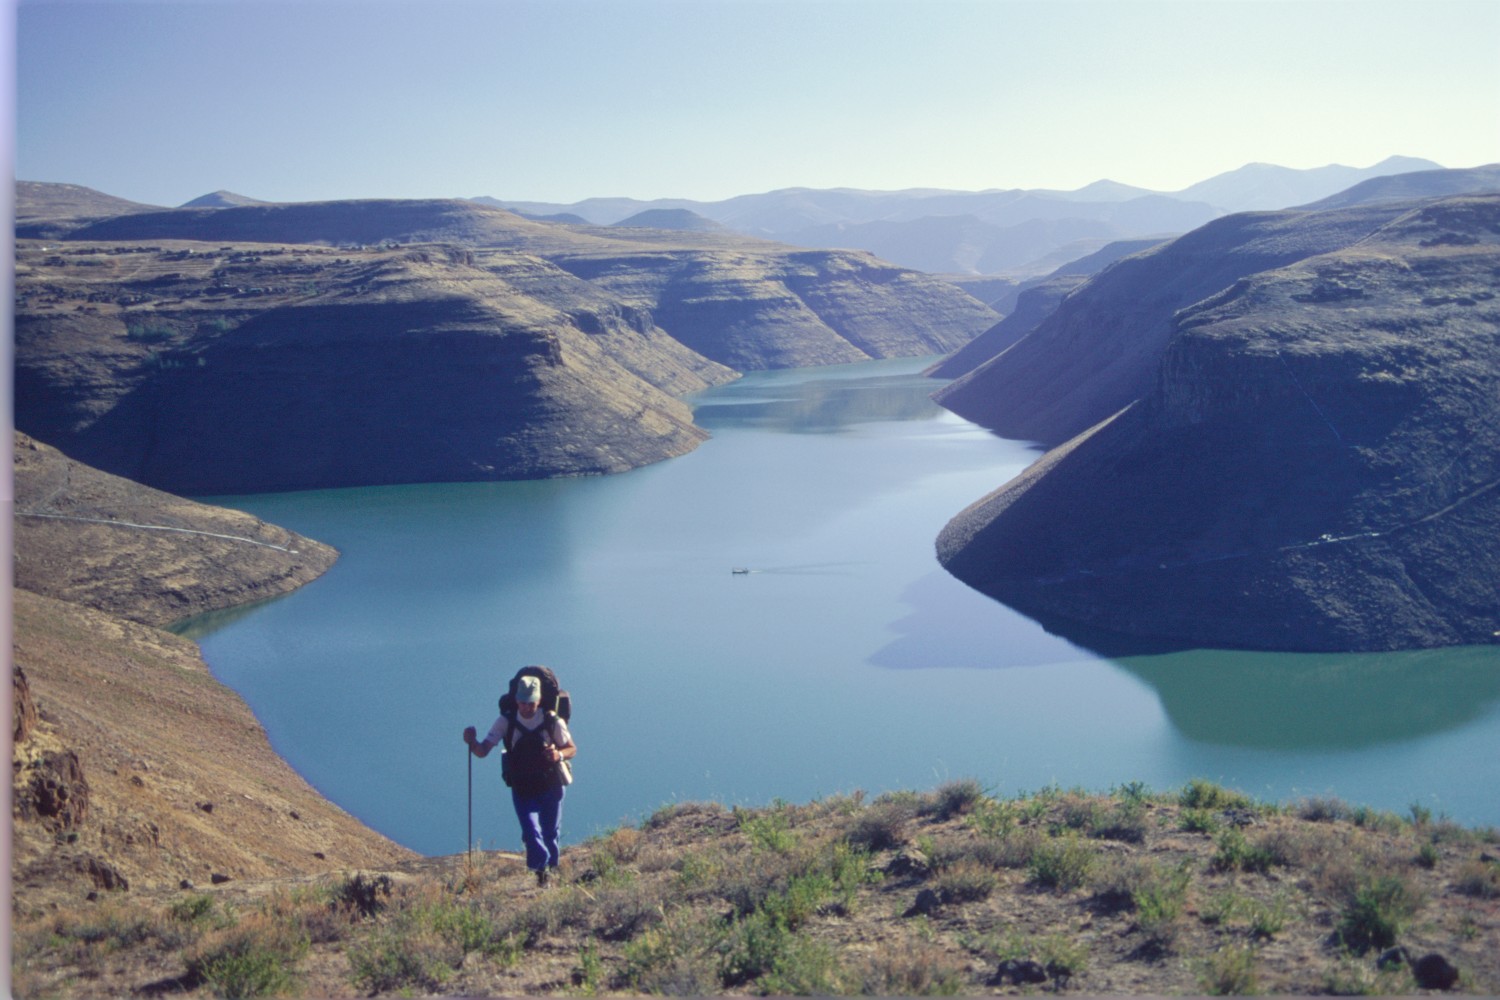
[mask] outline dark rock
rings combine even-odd
[[[1401,945],[1384,950],[1378,957],[1376,963],[1378,969],[1387,970],[1410,965],[1410,957],[1406,948]]]
[[[1010,959],[1000,964],[992,983],[999,985],[1008,983],[1017,986],[1043,983],[1049,978],[1046,969],[1039,963],[1033,960],[1024,960]]]
[[[125,891],[129,889],[128,879],[112,864],[99,858],[90,856],[76,859],[75,867],[88,876],[96,887],[108,891]]]
[[[226,883],[232,880],[231,876],[219,873],[212,873],[210,877],[212,884],[217,885]]]
[[[196,887],[193,882],[187,879],[182,879],[179,883],[179,888],[183,890],[192,890]]]
[[[20,664],[13,664],[13,746],[19,745],[27,741],[38,720],[37,711],[32,700],[28,681]]]
[[[313,856],[321,860],[326,860],[326,856],[324,852],[320,851],[313,852]]]
[[[1423,989],[1431,989],[1448,990],[1458,983],[1459,970],[1442,955],[1435,953],[1430,953],[1418,959],[1411,966],[1413,976],[1418,986]]]
[[[300,820],[301,818],[299,814],[296,810],[291,810],[289,813],[290,818],[294,820]]]
[[[934,889],[924,888],[917,895],[913,904],[902,916],[909,917],[934,913],[941,905],[941,897]]]
[[[212,813],[215,807],[212,802],[205,801],[196,803],[196,807],[200,810],[206,813]]]
[[[75,831],[89,815],[90,791],[81,763],[73,750],[43,752],[16,791],[15,809],[21,819],[39,820],[49,829],[59,833]]]
[[[926,856],[921,851],[914,849],[908,849],[899,852],[887,863],[883,869],[884,874],[894,877],[907,877],[911,876],[924,877],[930,870],[930,864]]]

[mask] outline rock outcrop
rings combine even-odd
[[[1157,308],[1219,274],[1222,289],[1172,319],[1149,388],[1134,402],[1126,385],[1140,383],[1149,352],[1133,352],[1119,364],[1141,371],[1093,393],[1064,420],[1054,408],[1047,435],[1105,410],[1105,419],[1050,453],[1019,478],[955,517],[938,539],[939,558],[960,579],[1064,631],[1081,625],[1181,644],[1303,650],[1377,650],[1500,642],[1500,298],[1500,195],[1381,207],[1387,220],[1362,239],[1347,239],[1378,216],[1335,211],[1326,217],[1253,216],[1217,221],[1204,229],[1255,233],[1212,255],[1213,233],[1192,234],[1145,260],[1168,254],[1187,266],[1183,245],[1204,247],[1188,278],[1152,270],[1170,286],[1140,285],[1136,298]],[[1240,275],[1249,259],[1264,261],[1332,239],[1349,245],[1281,266]],[[1135,258],[1120,263],[1096,281],[1121,282]],[[1058,316],[1084,308],[1078,291],[1059,308]],[[1130,321],[1095,309],[1100,324]],[[1080,317],[1072,315],[1067,329],[1081,336]],[[1054,363],[1083,364],[1082,353]]]

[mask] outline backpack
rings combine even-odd
[[[552,719],[559,718],[565,722],[571,719],[571,698],[567,691],[560,689],[555,674],[548,667],[537,665],[524,666],[510,681],[507,690],[499,697],[499,711],[510,723],[509,733],[502,757],[502,777],[505,785],[515,788],[519,783],[527,794],[540,790],[534,783],[536,777],[521,778],[515,771],[511,751],[522,736],[522,728],[517,721],[518,704],[515,692],[519,681],[524,675],[539,678],[543,690],[539,709],[550,718],[544,729],[550,727]],[[561,782],[566,785],[572,781],[571,769],[565,761],[557,768]]]
[[[555,714],[565,722],[571,720],[571,700],[568,691],[560,689],[556,676],[551,669],[540,665],[529,665],[520,669],[510,681],[506,692],[502,693],[499,700],[500,715],[513,720],[517,710],[516,690],[519,680],[525,676],[534,676],[540,680],[542,689],[541,711]]]

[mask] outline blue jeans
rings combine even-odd
[[[559,842],[561,814],[565,788],[558,787],[539,794],[524,796],[513,790],[512,794],[514,806],[520,824],[528,868],[534,871],[557,867],[559,862]]]

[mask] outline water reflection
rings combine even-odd
[[[1117,659],[1118,665],[1154,687],[1170,719],[1185,736],[1204,743],[1271,749],[1355,749],[1413,739],[1457,728],[1486,714],[1500,697],[1500,651],[1490,645],[1392,653],[1301,654],[1200,650]]]
[[[785,393],[768,395],[764,383],[775,375],[753,372],[737,383],[712,390],[712,396],[695,399],[694,420],[710,432],[718,428],[739,427],[798,434],[825,434],[863,423],[932,419],[944,413],[929,397],[942,383],[902,370],[910,368],[910,359],[897,359],[891,362],[864,363],[831,371],[819,369],[819,377],[809,377],[793,387],[783,378],[777,388]],[[905,377],[894,377],[884,367]]]

